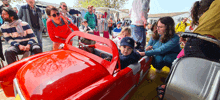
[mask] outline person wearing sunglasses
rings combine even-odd
[[[71,15],[69,14],[68,9],[68,8],[65,2],[61,2],[60,5],[59,9],[60,8],[59,10],[62,15],[66,17],[64,18],[69,18],[69,19],[73,24],[74,22],[74,21]]]
[[[46,11],[47,14],[49,19],[47,21],[47,28],[50,39],[53,41],[53,50],[57,50],[59,46],[61,43],[65,43],[65,41],[69,34],[72,33],[72,29],[74,31],[79,31],[78,27],[71,22],[67,17],[66,19],[64,15],[63,17],[59,12],[57,8],[53,6],[47,6]]]

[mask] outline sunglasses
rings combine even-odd
[[[56,14],[51,15],[54,17],[61,15],[60,14],[60,13],[56,13]]]
[[[63,7],[68,7],[65,5],[63,5]]]

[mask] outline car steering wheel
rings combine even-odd
[[[83,50],[85,50],[91,53],[92,53],[93,50],[91,49],[96,45],[87,45],[83,43],[79,42],[79,48]]]

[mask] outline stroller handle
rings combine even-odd
[[[220,41],[216,39],[208,37],[209,36],[201,35],[196,33],[190,32],[182,32],[181,35],[181,37],[186,38],[190,37],[195,38],[197,38],[208,41],[209,42],[213,43],[219,46],[220,48]]]

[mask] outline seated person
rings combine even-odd
[[[194,25],[198,25],[198,27],[192,32],[196,33],[220,40],[220,17],[220,11],[219,9],[220,5],[220,1],[218,0],[199,0],[201,1],[196,1],[193,6],[191,12],[192,22]],[[196,38],[188,38],[184,48],[184,57],[195,57],[202,58],[214,61],[218,61],[219,63],[220,55],[220,50],[219,46],[215,44],[202,39]],[[160,85],[157,89],[159,98],[163,99],[164,94],[166,86],[167,85]],[[167,84],[172,73],[172,68],[171,71],[168,76],[164,84]]]
[[[113,29],[113,33],[112,38],[118,37],[116,36],[121,32],[122,28],[121,30],[121,24],[123,24],[119,21],[118,23],[117,21],[117,27]]]
[[[64,18],[64,16],[61,16],[60,13],[59,13],[57,8],[53,6],[47,6],[46,11],[47,14],[49,18],[47,21],[47,28],[50,39],[53,41],[53,50],[57,50],[61,43],[65,43],[66,38],[68,37],[71,32],[72,34],[72,29],[73,31],[77,31],[79,30],[77,26],[72,23],[68,18]]]
[[[79,28],[80,31],[86,33],[93,34],[93,30],[89,27],[86,19],[83,19],[82,22],[82,24]]]
[[[120,45],[119,51],[120,51],[119,53],[121,68],[122,69],[126,68],[128,65],[133,64],[138,62],[141,57],[139,53],[135,51],[134,50],[134,45],[135,41],[131,38],[130,37],[126,37],[122,39]]]
[[[31,51],[31,54],[35,54],[43,52],[42,51],[41,47],[38,45],[37,40],[33,32],[33,31],[28,24],[28,23],[22,21],[18,19],[17,13],[11,8],[9,7],[4,7],[2,13],[2,17],[5,22],[8,22],[4,24],[1,27],[2,32],[5,39],[11,46],[10,47],[6,49],[5,54],[6,59],[8,64],[10,64],[16,61],[16,55],[24,53],[26,51]]]
[[[117,45],[118,49],[120,45],[120,41],[125,37],[130,37],[131,35],[131,29],[127,27],[125,27],[125,29],[124,27],[120,33],[119,33],[117,37],[113,39],[113,42]]]
[[[153,39],[153,36],[150,40],[147,47],[145,52],[140,52],[141,57],[142,56],[146,55],[147,56],[154,56],[152,61],[152,65],[155,67],[157,72],[161,72],[159,71],[165,66],[171,67],[172,63],[176,58],[178,54],[181,50],[179,42],[179,37],[176,33],[175,35],[174,24],[174,20],[170,17],[163,17],[158,20],[157,28],[158,34],[160,34],[159,38],[157,38],[158,40]]]
[[[94,34],[92,29],[89,27],[86,19],[83,19],[82,22],[82,24],[79,28],[80,31],[83,32],[91,34]],[[95,41],[89,40],[90,39],[81,38],[81,42],[88,45],[95,44]]]

